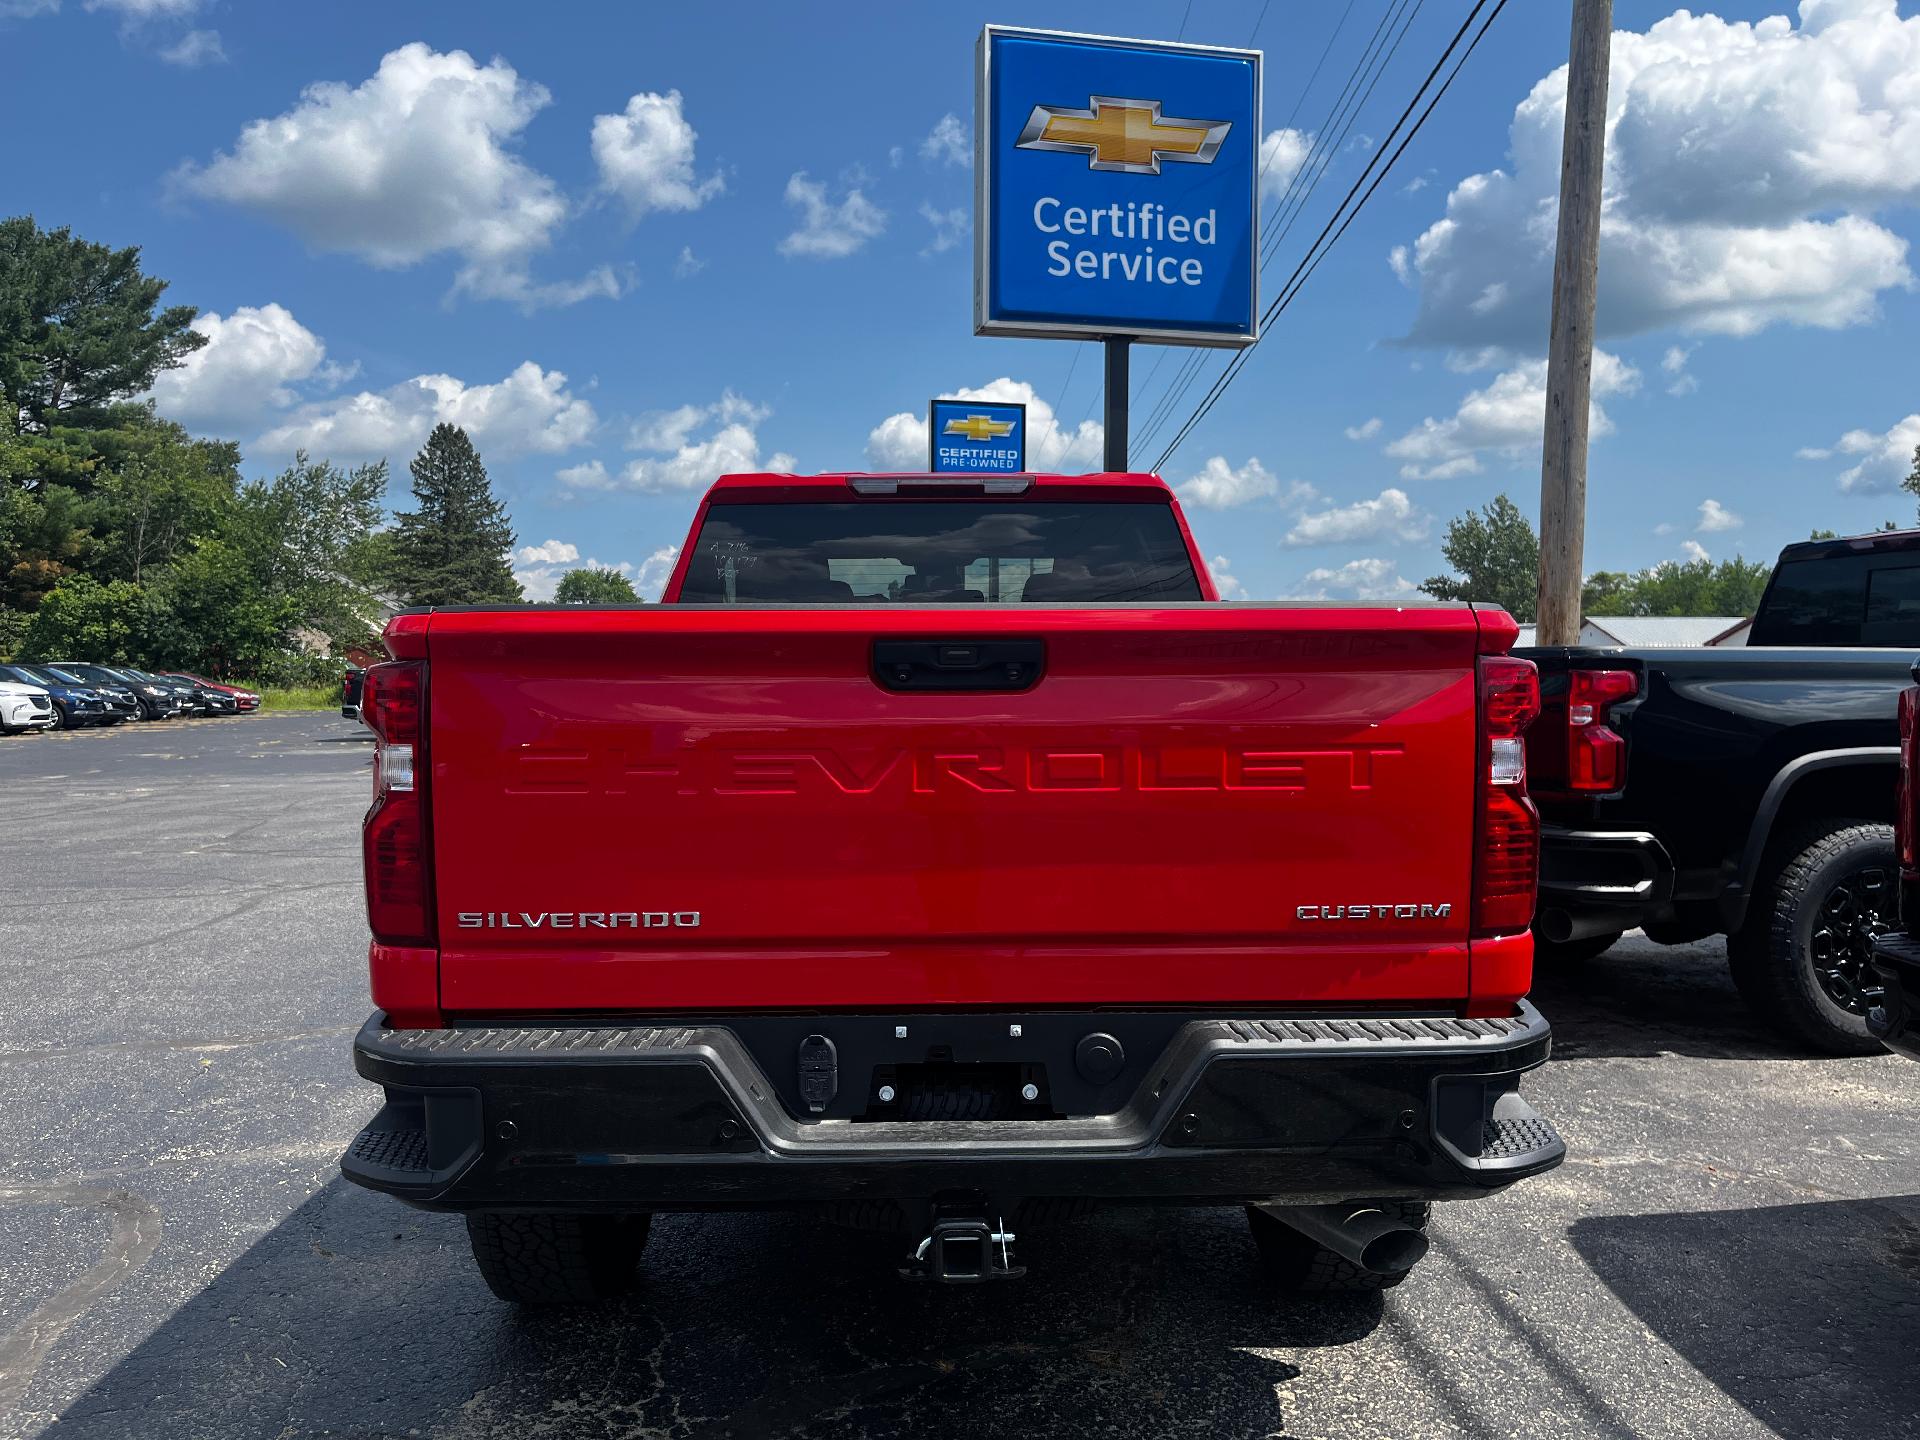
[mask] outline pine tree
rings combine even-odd
[[[398,515],[394,543],[394,584],[412,606],[516,602],[523,597],[507,558],[516,537],[504,506],[493,495],[486,470],[464,429],[442,422],[410,465],[417,510]]]

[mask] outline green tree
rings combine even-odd
[[[625,575],[615,570],[590,565],[582,568],[569,571],[560,579],[555,596],[555,602],[564,605],[614,605],[639,603],[639,598],[632,584]]]
[[[449,605],[515,601],[523,597],[506,558],[516,538],[508,515],[493,493],[480,457],[463,429],[446,423],[438,424],[410,467],[417,509],[399,515],[392,547],[395,585],[411,605]]]
[[[256,673],[285,647],[287,634],[302,618],[291,597],[270,593],[261,584],[254,560],[235,546],[219,539],[203,539],[168,568],[153,597],[146,632],[140,639],[145,658],[162,665],[186,665],[213,675]]]
[[[271,481],[250,483],[241,493],[231,537],[252,559],[262,597],[282,606],[299,622],[326,634],[336,650],[371,640],[383,609],[378,592],[387,566],[380,523],[388,473],[386,461],[345,469],[298,453],[291,464]]]
[[[1521,623],[1532,623],[1537,596],[1538,570],[1538,540],[1528,520],[1509,497],[1501,493],[1478,513],[1470,511],[1449,521],[1442,551],[1454,574],[1429,578],[1418,588],[1440,599],[1466,599],[1499,604]]]
[[[196,440],[177,424],[157,417],[147,406],[116,406],[110,413],[115,423],[97,429],[89,437],[96,464],[90,468],[94,526],[100,551],[96,573],[144,584],[151,572],[189,549],[193,538],[219,532],[231,516],[239,486],[239,451],[233,442]]]
[[[1668,562],[1637,572],[1624,599],[1625,608],[1615,609],[1613,614],[1659,616],[1745,616],[1754,613],[1770,573],[1770,566],[1737,556],[1717,563],[1705,558],[1684,563]]]
[[[207,339],[190,326],[198,311],[189,305],[155,309],[168,283],[142,273],[138,247],[117,250],[76,238],[67,228],[42,232],[29,215],[0,220],[0,400],[9,430],[45,431],[56,414],[83,414],[148,390],[159,371],[177,366]]]
[[[102,584],[89,576],[67,575],[48,593],[31,619],[20,647],[27,656],[44,659],[64,658],[105,663],[131,662],[144,654],[150,621],[147,596],[141,587],[120,579]]]
[[[1915,495],[1920,495],[1920,444],[1916,444],[1909,474],[1902,482],[1902,488]]]

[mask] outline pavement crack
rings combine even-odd
[[[132,1192],[73,1185],[0,1186],[0,1205],[78,1205],[102,1210],[111,1218],[111,1232],[103,1256],[82,1275],[48,1299],[0,1339],[0,1417],[13,1412],[24,1397],[29,1384],[63,1333],[98,1301],[146,1263],[157,1247],[162,1229],[160,1213],[154,1205]]]

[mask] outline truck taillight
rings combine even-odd
[[[1473,933],[1480,937],[1525,931],[1532,922],[1538,877],[1539,827],[1537,812],[1528,796],[1524,733],[1540,709],[1538,670],[1530,660],[1490,655],[1479,660],[1480,774],[1474,877]]]
[[[1570,670],[1566,715],[1567,737],[1566,789],[1578,792],[1611,792],[1624,786],[1626,746],[1624,738],[1607,724],[1609,706],[1637,695],[1639,678],[1634,671],[1622,669]]]
[[[1917,852],[1914,807],[1916,786],[1916,766],[1920,764],[1920,686],[1911,686],[1902,691],[1898,699],[1898,719],[1900,743],[1900,766],[1895,812],[1895,834],[1898,863],[1903,871],[1920,870],[1920,856]]]
[[[425,664],[411,661],[371,665],[363,676],[360,714],[376,738],[373,801],[363,824],[364,879],[370,927],[376,941],[391,945],[431,946],[435,943],[424,761],[424,716]]]

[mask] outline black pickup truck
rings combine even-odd
[[[1872,960],[1874,938],[1895,925],[1898,887],[1893,832],[1899,748],[1896,708],[1920,645],[1920,530],[1796,544],[1782,552],[1743,646],[1652,650],[1537,646],[1524,652],[1540,666],[1544,709],[1527,737],[1528,767],[1544,836],[1535,945],[1543,963],[1596,956],[1632,927],[1667,945],[1725,934],[1732,976],[1749,1005],[1792,1036],[1832,1054],[1878,1051],[1867,1017],[1885,994]]]

